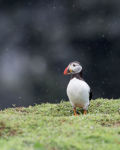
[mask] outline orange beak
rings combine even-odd
[[[66,75],[72,72],[73,71],[68,68],[70,67],[66,67],[64,71],[64,75]]]
[[[67,66],[64,71],[64,75],[67,75],[68,74],[68,70],[69,70]]]

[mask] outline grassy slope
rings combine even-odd
[[[92,102],[89,108],[89,112],[86,116],[81,114],[74,118],[71,105],[67,102],[62,102],[59,104],[47,104],[37,105],[33,107],[31,105],[27,108],[22,107],[6,109],[6,110],[0,112],[0,150],[28,150],[26,149],[33,150],[63,150],[61,149],[68,150],[120,150],[120,100],[110,100],[98,99]]]

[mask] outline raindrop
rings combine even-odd
[[[20,97],[19,95],[18,99],[22,99],[21,95]]]

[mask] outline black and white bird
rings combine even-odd
[[[89,101],[91,100],[92,96],[92,92],[89,85],[83,80],[82,75],[82,67],[79,62],[75,61],[76,62],[72,62],[67,66],[69,67],[66,67],[64,71],[64,75],[69,75],[70,73],[71,77],[71,81],[70,79],[68,86],[67,87],[67,95],[72,106],[74,111],[74,115],[76,116],[77,115],[76,111],[76,107],[78,107],[83,108],[84,112],[84,114],[87,114],[88,107],[89,105]]]

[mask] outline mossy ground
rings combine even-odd
[[[63,101],[59,104],[48,104],[50,103],[40,105],[30,106],[27,108],[22,107],[12,108],[6,109],[0,112],[0,150],[59,150],[120,150],[120,100],[97,99],[91,102],[87,115],[83,115],[81,110],[78,109],[79,115],[78,117],[73,116],[73,111],[71,106],[69,102],[65,102]]]

